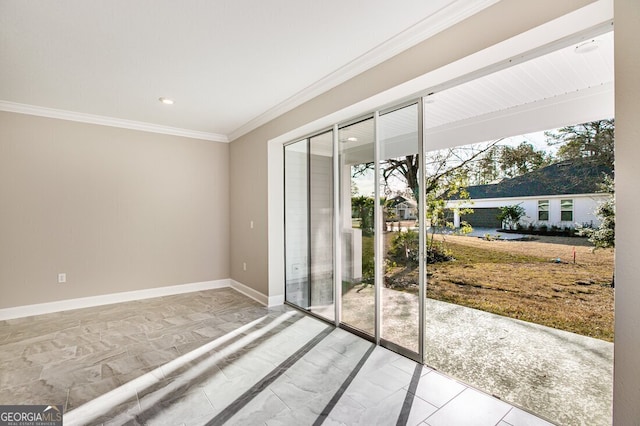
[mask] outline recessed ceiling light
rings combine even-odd
[[[594,39],[580,44],[575,47],[574,52],[578,54],[582,54],[594,51],[598,49],[599,47],[599,43],[598,41]]]
[[[340,138],[340,141],[341,143],[356,142],[358,141],[358,138],[356,137],[350,136],[352,137]]]
[[[174,100],[164,97],[160,97],[159,100],[162,103],[168,105],[172,105],[174,104]]]
[[[431,104],[435,102],[434,97],[433,99],[434,92],[429,92],[424,98],[424,103],[427,104]]]

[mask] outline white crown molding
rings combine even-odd
[[[230,139],[225,135],[172,127],[130,120],[76,112],[18,103],[0,100],[0,111],[4,111],[79,122],[122,128],[169,135],[180,136],[189,138],[228,143]]]
[[[266,123],[312,99],[365,71],[381,63],[471,16],[480,11],[498,2],[500,0],[459,0],[450,4],[397,35],[384,42],[342,67],[321,79],[239,127],[228,135],[229,141],[233,141]]]
[[[295,94],[241,126],[227,135],[172,127],[130,120],[57,109],[0,100],[0,111],[5,111],[59,119],[178,136],[227,143],[244,135],[266,123],[373,67],[484,9],[498,2],[500,0],[456,0],[397,35],[380,44],[359,57]]]

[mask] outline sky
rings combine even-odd
[[[558,146],[548,146],[546,142],[546,138],[544,135],[544,131],[541,131],[512,137],[505,139],[504,143],[515,146],[519,145],[523,141],[530,143],[538,150],[542,150],[555,154],[557,152]],[[550,131],[554,132],[558,129],[552,129]]]

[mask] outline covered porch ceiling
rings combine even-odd
[[[614,74],[613,31],[597,33],[608,28],[600,27],[586,41],[574,42],[550,52],[427,96],[424,115],[426,140],[436,145],[451,145],[458,141],[465,144],[485,141],[614,117]]]
[[[477,143],[602,119],[614,118],[613,31],[605,25],[589,31],[587,39],[576,42],[572,39],[559,41],[549,53],[539,54],[533,53],[520,63],[503,65],[496,70],[461,82],[452,82],[426,95],[424,106],[424,129],[426,150]],[[414,114],[396,114],[398,119],[386,122],[384,135],[385,151],[391,157],[404,155],[415,151],[416,130]],[[341,131],[341,146],[353,151],[352,156],[363,162],[373,160],[364,158],[370,156],[373,150],[366,148],[374,139],[373,126],[352,126]]]

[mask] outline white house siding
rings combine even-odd
[[[574,227],[578,224],[592,224],[596,227],[600,222],[595,213],[597,206],[609,198],[609,194],[597,194],[581,194],[555,195],[528,197],[514,198],[501,198],[470,200],[451,200],[446,203],[446,207],[451,209],[462,208],[494,208],[512,205],[521,205],[525,210],[525,215],[519,222],[525,226],[531,223],[538,225],[546,224],[547,226]],[[573,221],[561,221],[561,200],[573,200]],[[549,200],[549,220],[545,221],[538,221],[538,200]]]
[[[395,208],[397,217],[402,220],[413,220],[417,219],[417,206],[407,202],[400,202]]]

